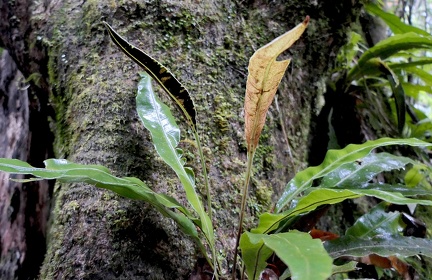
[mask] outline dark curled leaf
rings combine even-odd
[[[173,99],[192,126],[195,128],[196,122],[196,113],[194,105],[189,93],[185,87],[178,81],[170,71],[156,60],[138,48],[137,48],[125,40],[116,32],[112,28],[108,23],[104,22],[107,28],[112,41],[129,57],[146,71],[153,79],[157,81],[160,85],[169,95]]]

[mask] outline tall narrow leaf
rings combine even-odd
[[[276,61],[278,56],[300,38],[307,26],[309,21],[309,16],[304,21],[291,30],[272,41],[255,52],[250,59],[248,68],[249,72],[246,88],[245,105],[245,132],[248,150],[253,150],[257,147],[260,135],[265,122],[266,114],[277,90],[277,88],[291,60]]]
[[[325,243],[324,246],[331,257],[336,258],[344,256],[360,257],[372,254],[377,254],[384,257],[394,255],[405,257],[417,255],[424,255],[432,258],[432,240],[420,238],[400,236],[401,235],[388,235],[380,235],[370,238],[361,238],[348,235]]]
[[[195,182],[193,170],[184,166],[184,160],[182,157],[182,151],[177,147],[180,140],[180,131],[168,107],[160,101],[154,93],[151,84],[151,79],[148,74],[142,73],[138,88],[138,93],[136,98],[138,115],[146,128],[151,132],[152,140],[157,152],[166,163],[174,170],[181,182],[185,190],[187,199],[193,208],[199,215],[203,232],[207,239],[210,247],[214,249],[214,236],[213,227],[209,217],[206,213],[199,197],[195,189]]]
[[[347,77],[347,80],[352,81],[357,76],[359,72],[368,67],[367,63],[370,59],[375,58],[385,59],[397,53],[405,50],[420,49],[432,49],[432,36],[423,36],[412,32],[408,32],[410,33],[398,34],[381,41],[371,48],[364,52],[358,61],[357,65],[350,70]]]
[[[402,75],[401,71],[403,70],[407,73],[416,74],[411,71],[413,69],[418,69],[417,66],[421,66],[428,65],[432,64],[432,58],[421,58],[419,59],[413,59],[409,62],[391,62],[387,61],[386,63],[387,67],[397,74]],[[370,76],[375,79],[382,71],[379,69],[379,65],[382,60],[376,58],[372,58],[363,64],[362,68],[353,73],[355,76],[350,75],[350,79],[357,79],[363,76]]]
[[[137,48],[128,42],[117,33],[113,29],[108,23],[104,22],[108,30],[110,36],[114,43],[127,55],[135,62],[143,68],[166,92],[181,110],[192,129],[196,139],[199,154],[201,161],[203,175],[207,198],[210,220],[211,218],[211,196],[205,160],[196,125],[196,113],[194,104],[187,89],[178,81],[170,71],[156,60],[141,50]]]
[[[258,227],[252,230],[253,233],[268,233],[273,231],[279,228],[281,223],[287,221],[289,218],[298,216],[305,213],[312,211],[323,205],[327,205],[336,204],[341,202],[347,199],[351,199],[360,197],[363,195],[352,192],[354,191],[342,190],[327,189],[315,188],[308,194],[300,198],[296,206],[288,210],[278,214],[266,213],[260,215],[259,219],[259,223]]]
[[[288,210],[278,214],[266,213],[262,214],[259,219],[259,226],[251,231],[254,233],[268,233],[278,229],[282,226],[286,226],[286,222],[291,218],[314,210],[323,205],[330,205],[339,203],[347,199],[357,198],[363,196],[371,196],[396,204],[418,204],[432,206],[432,200],[414,198],[408,197],[414,194],[425,194],[424,190],[409,192],[405,192],[399,188],[386,188],[386,190],[382,190],[378,187],[374,188],[363,188],[335,189],[319,188],[314,188],[304,196],[300,198],[296,206]]]
[[[355,188],[360,188],[368,186],[370,182],[374,177],[383,172],[386,171],[396,170],[404,168],[407,164],[415,164],[416,162],[410,158],[397,156],[383,152],[381,153],[372,153],[360,160],[347,163],[342,165],[325,176],[320,183],[320,187],[329,188],[334,188],[334,187],[346,189]]]
[[[178,81],[170,71],[156,60],[138,48],[129,43],[116,32],[113,29],[108,23],[104,22],[108,30],[110,36],[113,42],[127,55],[147,72],[152,78],[156,80],[169,96],[173,99],[193,128],[195,129],[196,121],[196,113],[194,105],[189,93],[185,87]]]
[[[385,23],[389,26],[393,33],[398,34],[406,33],[410,32],[414,32],[420,35],[429,36],[430,36],[430,34],[426,32],[426,31],[416,27],[403,23],[399,17],[394,14],[383,11],[379,6],[371,2],[365,3],[365,7],[368,12],[380,17]]]
[[[275,212],[281,212],[283,208],[287,206],[290,202],[302,192],[311,187],[313,181],[328,174],[343,164],[357,160],[367,155],[374,149],[380,147],[392,145],[398,145],[421,146],[425,147],[432,146],[432,144],[414,138],[408,139],[381,138],[376,140],[366,142],[362,144],[351,144],[340,150],[330,150],[328,151],[324,160],[319,166],[310,167],[302,171],[297,173],[295,177],[288,183],[285,190],[276,205]]]
[[[248,69],[249,73],[246,86],[246,91],[244,108],[245,114],[245,136],[248,150],[247,159],[247,165],[244,185],[242,191],[242,197],[240,214],[234,256],[234,266],[232,270],[232,279],[234,280],[235,276],[238,247],[241,236],[249,184],[252,173],[253,158],[258,144],[260,135],[264,125],[267,111],[274,97],[280,82],[291,60],[276,61],[278,56],[300,38],[307,26],[309,21],[309,15],[305,20],[294,28],[261,48],[254,53],[250,59]]]
[[[195,226],[192,222],[193,218],[187,209],[186,209],[173,198],[156,193],[152,190],[143,182],[137,178],[133,178],[125,177],[121,178],[113,176],[107,168],[99,165],[84,165],[70,162],[66,160],[50,159],[44,161],[46,168],[35,168],[25,162],[19,160],[0,158],[0,171],[16,174],[24,174],[37,176],[29,180],[55,179],[62,182],[81,182],[91,184],[97,187],[110,190],[124,197],[140,200],[147,202],[153,206],[161,213],[165,216],[171,218],[176,221],[182,231],[193,239],[199,246],[201,250],[205,253],[204,247],[198,237],[198,233]],[[176,212],[170,209],[178,209],[181,213]]]
[[[383,202],[373,208],[372,210],[361,217],[354,223],[355,224],[346,230],[346,235],[349,235],[360,238],[367,238],[379,235],[399,234],[403,229],[400,223],[400,212],[386,212],[385,209],[388,204]]]

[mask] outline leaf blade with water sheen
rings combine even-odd
[[[354,225],[347,229],[346,234],[360,238],[367,238],[379,235],[392,234],[396,234],[401,233],[403,229],[400,223],[400,212],[386,212],[385,210],[387,203],[381,203],[376,206],[370,211],[359,218],[354,224]]]
[[[205,211],[202,203],[195,189],[195,181],[192,169],[184,166],[184,161],[182,157],[182,151],[177,147],[180,140],[180,131],[168,107],[159,100],[153,91],[151,84],[151,77],[146,73],[142,73],[140,81],[138,85],[138,93],[136,98],[138,115],[144,125],[149,131],[152,137],[152,141],[155,147],[157,152],[165,162],[171,167],[178,177],[185,191],[187,199],[200,218],[201,228],[210,245],[213,249],[214,243],[214,236],[213,227],[209,217]]]
[[[277,214],[265,213],[259,217],[259,222],[258,227],[252,230],[253,233],[268,233],[279,228],[281,222],[286,221],[288,218],[296,216],[312,211],[316,209],[320,206],[325,205],[335,204],[343,201],[347,199],[351,199],[360,197],[361,195],[348,190],[344,190],[324,189],[318,188],[313,190],[308,194],[300,198],[296,206],[289,210]]]
[[[352,199],[364,196],[371,196],[396,204],[418,204],[432,206],[432,200],[420,199],[407,197],[408,195],[417,194],[425,194],[424,190],[417,192],[400,192],[398,187],[393,190],[390,188],[384,190],[371,188],[356,189],[354,185],[352,188],[341,189],[335,188],[314,188],[304,196],[300,198],[296,206],[284,212],[275,214],[267,213],[260,215],[258,227],[251,230],[254,233],[269,233],[281,227],[283,222],[287,221],[291,217],[297,216],[314,210],[323,205],[330,205],[339,203],[347,199]]]
[[[320,187],[329,188],[357,188],[367,186],[370,180],[382,172],[395,170],[404,168],[407,164],[416,164],[416,162],[406,157],[397,156],[384,152],[382,153],[370,154],[360,160],[344,164],[334,170],[323,177]]]
[[[342,165],[360,159],[370,153],[374,149],[380,147],[392,145],[404,145],[425,147],[432,146],[432,144],[414,138],[408,139],[381,138],[376,140],[368,141],[362,144],[351,144],[340,150],[329,150],[326,155],[325,158],[321,164],[317,166],[311,167],[297,173],[295,177],[288,183],[281,197],[278,201],[275,208],[275,212],[279,212],[301,193],[311,187],[313,181],[326,175]]]
[[[161,212],[164,216],[169,217],[176,221],[182,231],[186,234],[191,237],[201,246],[197,231],[195,226],[192,222],[192,217],[188,217],[188,210],[185,208],[173,198],[167,199],[165,195],[161,196],[153,191],[143,182],[137,178],[130,178],[126,177],[122,178],[113,176],[106,167],[98,165],[86,165],[73,163],[63,159],[49,159],[44,161],[46,168],[35,168],[25,162],[14,159],[10,159],[0,158],[0,170],[6,172],[14,174],[23,174],[37,176],[34,180],[51,179],[55,179],[64,182],[79,182],[91,184],[97,187],[110,190],[124,197],[145,201],[152,205]],[[181,213],[177,213],[171,210],[169,210],[174,208],[180,210]],[[186,217],[183,213],[186,213]]]
[[[343,256],[360,257],[375,254],[386,257],[388,256],[395,255],[405,257],[417,255],[424,255],[432,258],[432,240],[420,238],[400,236],[401,235],[382,235],[371,238],[360,238],[348,235],[337,239],[326,242],[324,246],[331,257],[335,259]]]

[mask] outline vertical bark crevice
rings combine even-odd
[[[49,126],[48,115],[52,116],[48,100],[49,87],[43,78],[47,76],[44,60],[44,47],[40,40],[36,40],[39,31],[34,32],[35,28],[31,19],[36,5],[32,5],[33,1],[20,0],[16,1],[1,1],[0,17],[5,20],[0,21],[0,45],[9,50],[2,53],[8,55],[6,60],[3,56],[1,70],[3,75],[17,76],[13,79],[2,79],[1,86],[10,91],[2,99],[3,112],[12,115],[11,110],[18,108],[23,114],[20,118],[21,123],[17,123],[15,128],[11,130],[11,122],[4,122],[5,125],[9,125],[9,131],[14,131],[20,136],[6,135],[7,140],[14,145],[18,145],[12,154],[4,154],[3,157],[18,158],[24,160],[37,167],[42,167],[45,159],[53,156],[52,147],[53,138]],[[34,279],[38,274],[46,250],[45,239],[52,189],[52,185],[45,182],[39,182],[24,184],[6,183],[15,186],[15,190],[4,188],[3,191],[13,192],[11,212],[14,223],[19,223],[19,232],[15,234],[22,244],[20,251],[13,257],[18,258],[16,266],[7,268],[10,273],[5,279]],[[16,104],[10,102],[15,102],[11,94],[19,94],[20,98]],[[1,233],[2,237],[7,236],[9,231]],[[2,202],[2,206],[8,205],[8,201]]]
[[[18,70],[14,61],[7,51],[3,49],[0,59],[0,144],[0,157],[15,158],[26,160],[28,151],[28,139],[29,135],[28,126],[29,109],[28,108],[27,90],[20,88],[23,77]],[[1,172],[0,180],[0,279],[15,279],[17,276],[25,258],[27,247],[25,236],[25,207],[27,195],[23,188],[22,184],[17,183],[9,180],[9,175]],[[23,178],[19,176],[15,178]]]

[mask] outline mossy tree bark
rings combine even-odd
[[[11,157],[23,160],[27,160],[28,143],[28,105],[27,90],[20,90],[18,87],[18,81],[22,76],[12,59],[6,50],[3,50],[0,57],[0,144],[2,148],[0,151],[0,157]],[[8,174],[2,173],[0,176],[0,248],[2,249],[0,253],[0,278],[13,279],[19,267],[24,261],[24,254],[26,250],[25,233],[25,206],[26,194],[18,183],[7,180]]]
[[[255,50],[299,23],[308,15],[312,18],[307,32],[285,56],[294,58],[278,93],[279,111],[272,105],[255,160],[256,170],[249,203],[249,225],[254,222],[253,215],[272,206],[271,198],[280,192],[295,170],[304,167],[308,150],[310,119],[315,113],[325,86],[325,81],[340,46],[345,42],[347,31],[355,20],[360,6],[356,1],[277,1],[199,1],[195,3],[188,1],[48,1],[2,0],[0,12],[7,21],[0,23],[0,45],[8,49],[26,77],[32,75],[31,86],[37,93],[43,109],[47,111],[49,94],[55,113],[53,124],[56,156],[82,163],[104,164],[117,175],[140,177],[155,189],[184,199],[179,183],[156,155],[147,134],[142,127],[134,110],[134,100],[139,69],[111,43],[102,23],[106,21],[129,40],[170,68],[192,93],[198,113],[198,123],[207,158],[213,197],[213,214],[221,260],[232,259],[238,208],[246,154],[243,138],[243,101],[248,59]],[[192,243],[178,231],[177,227],[143,203],[121,198],[114,194],[83,184],[58,184],[55,191],[55,207],[41,279],[178,279],[187,277],[192,270],[198,254]],[[183,148],[200,181],[200,164],[196,162],[196,153],[185,125],[183,129]],[[288,153],[288,139],[294,156],[291,160]],[[283,138],[282,125],[287,130],[289,139]]]
[[[22,184],[8,180],[9,175],[1,172],[0,177],[0,279],[33,279],[39,272],[46,248],[46,226],[49,214],[53,184],[45,181],[33,182]],[[0,157],[14,158],[26,161],[35,166],[43,166],[42,161],[50,155],[51,134],[48,127],[47,118],[36,98],[32,89],[28,87],[23,76],[8,51],[2,50],[0,57]]]

